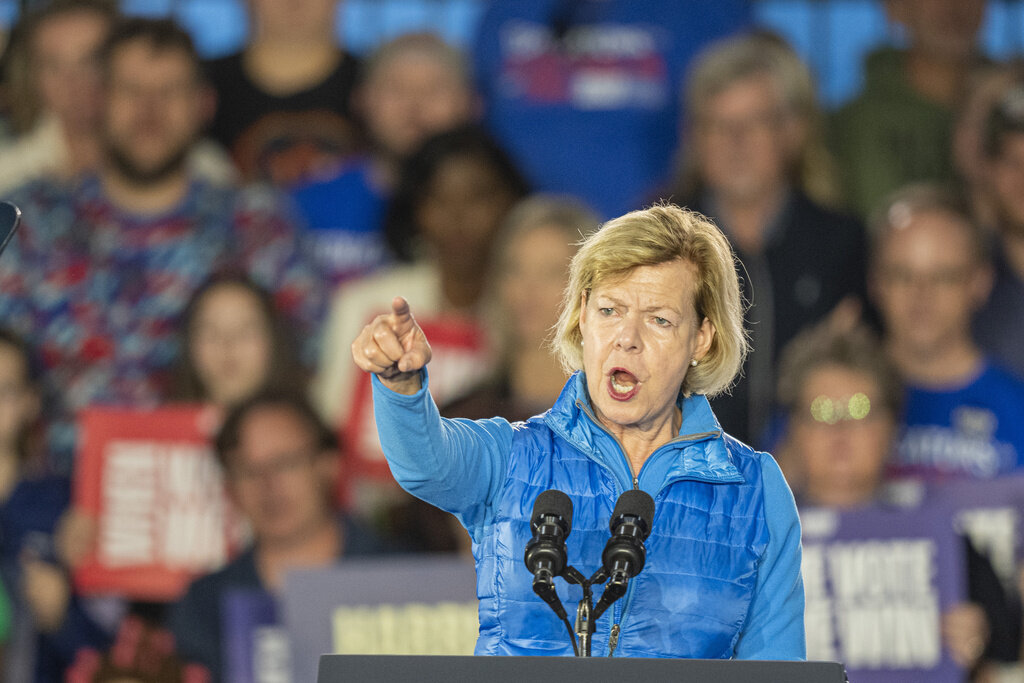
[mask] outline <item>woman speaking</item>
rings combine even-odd
[[[735,378],[747,348],[734,257],[724,235],[701,214],[667,205],[630,213],[609,222],[585,241],[573,259],[555,339],[556,352],[572,375],[552,409],[519,424],[496,418],[478,421],[441,419],[427,389],[430,347],[404,298],[394,298],[391,312],[370,322],[351,346],[356,364],[374,375],[374,404],[381,443],[395,478],[409,492],[456,515],[471,534],[477,570],[480,625],[476,654],[572,654],[571,643],[560,620],[532,591],[533,576],[523,563],[523,549],[531,539],[531,508],[538,494],[549,488],[564,491],[574,503],[573,527],[567,539],[569,561],[585,572],[599,567],[614,505],[625,489],[643,489],[656,501],[644,570],[630,581],[626,594],[599,618],[592,641],[593,654],[640,657],[804,659],[805,651],[799,522],[791,492],[774,460],[723,433],[705,397],[726,390]],[[575,606],[564,583],[559,596],[569,611]]]

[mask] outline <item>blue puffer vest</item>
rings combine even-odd
[[[551,411],[516,426],[507,478],[494,507],[493,525],[479,535],[475,549],[481,627],[476,654],[572,654],[568,633],[553,611],[532,592],[532,577],[523,563],[524,547],[531,537],[529,522],[536,495],[551,487],[566,492],[574,502],[573,526],[567,541],[569,563],[588,577],[599,567],[614,503],[626,488],[637,485],[652,494],[656,503],[652,534],[646,541],[647,565],[630,583],[627,593],[599,619],[592,643],[593,656],[610,655],[613,625],[619,633],[614,649],[615,656],[650,657],[730,658],[742,629],[756,584],[758,563],[769,541],[764,512],[759,455],[723,433],[703,395],[681,400],[684,419],[680,435],[651,454],[634,483],[621,445],[593,418],[582,375],[574,376]],[[572,622],[583,590],[557,579],[556,587]],[[603,587],[595,587],[595,603]]]

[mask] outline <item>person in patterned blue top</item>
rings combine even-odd
[[[169,20],[130,19],[117,28],[104,49],[101,61],[107,92],[104,109],[104,160],[99,172],[69,189],[45,181],[27,185],[10,198],[24,210],[23,225],[0,264],[0,319],[25,336],[41,351],[51,394],[60,397],[66,414],[50,427],[51,446],[61,469],[67,469],[74,436],[69,414],[92,403],[144,406],[155,404],[164,393],[167,376],[178,353],[176,324],[192,293],[216,271],[239,270],[272,292],[279,309],[299,320],[304,339],[311,339],[324,302],[318,277],[299,247],[290,212],[278,197],[265,188],[233,188],[204,181],[189,170],[186,160],[203,126],[211,102],[190,37]]]
[[[872,221],[872,291],[884,323],[886,348],[906,383],[905,410],[895,458],[896,474],[991,477],[1017,470],[1024,462],[1024,383],[985,355],[971,335],[971,317],[988,298],[992,282],[987,239],[956,200],[939,187],[915,184],[895,194]]]

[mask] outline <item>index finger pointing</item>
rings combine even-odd
[[[401,296],[395,296],[392,301],[392,313],[395,317],[395,321],[398,323],[402,323],[411,319],[411,310],[409,304],[405,298]]]
[[[401,338],[414,328],[415,324],[411,311],[411,307],[405,298],[397,295],[392,301],[392,309],[390,325],[395,334]]]

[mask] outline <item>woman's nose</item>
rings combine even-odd
[[[633,315],[626,315],[621,321],[616,332],[616,347],[625,351],[632,351],[642,349],[642,337],[639,327],[639,322]]]

